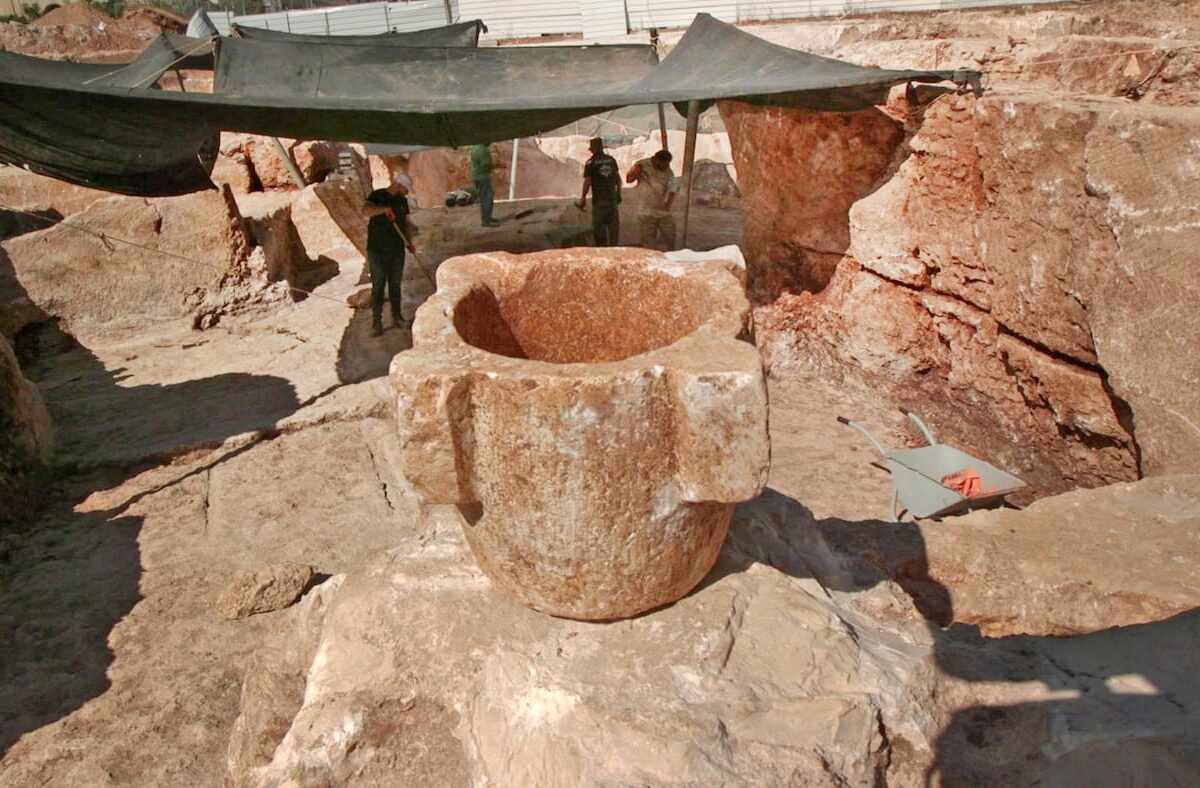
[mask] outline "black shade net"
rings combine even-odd
[[[221,129],[295,138],[438,146],[454,146],[522,137],[552,130],[587,116],[630,105],[674,103],[682,112],[690,99],[708,104],[722,98],[827,111],[857,110],[882,101],[891,85],[966,78],[967,72],[889,70],[866,68],[777,46],[701,13],[669,56],[659,64],[651,46],[427,47],[294,40],[217,39],[214,93],[180,93],[89,80],[100,67],[55,63],[4,53],[0,65],[0,158],[73,182],[137,194],[173,194],[212,186],[198,155]]]

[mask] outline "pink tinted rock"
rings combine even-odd
[[[728,131],[741,190],[751,295],[758,301],[770,301],[786,290],[821,290],[851,241],[847,213],[855,201],[866,195],[887,168],[904,133],[900,124],[875,108],[851,113],[824,113],[723,101],[720,110]]]

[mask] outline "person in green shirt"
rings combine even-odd
[[[504,165],[493,161],[490,146],[486,144],[472,145],[470,157],[472,179],[477,192],[477,197],[480,208],[482,225],[486,227],[497,227],[500,223],[493,218],[494,191],[492,181],[492,175],[495,170],[504,169]]]

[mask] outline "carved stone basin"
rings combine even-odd
[[[426,502],[458,504],[468,541],[480,566],[498,588],[539,611],[572,618],[603,619],[631,616],[677,600],[692,589],[713,566],[727,531],[733,503],[757,496],[765,482],[769,459],[766,391],[758,350],[748,341],[750,308],[737,275],[736,248],[719,260],[628,249],[572,249],[517,256],[497,252],[454,258],[439,267],[437,292],[417,311],[413,348],[396,356],[391,367],[406,476]]]

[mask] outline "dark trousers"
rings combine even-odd
[[[474,184],[476,188],[482,223],[489,223],[493,221],[494,190],[491,178],[484,180],[475,180]]]
[[[377,327],[382,325],[382,312],[386,288],[393,318],[400,319],[402,302],[401,285],[405,258],[404,251],[400,250],[398,254],[384,254],[369,251],[367,257],[372,281],[371,306],[373,325]]]
[[[593,202],[592,209],[592,225],[595,242],[597,246],[618,246],[620,237],[619,228],[619,204],[602,204]]]

